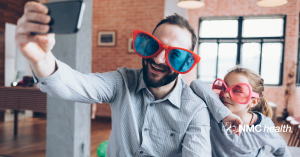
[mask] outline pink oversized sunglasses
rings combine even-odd
[[[214,81],[212,88],[220,97],[224,96],[225,93],[228,92],[233,100],[238,103],[241,104],[247,104],[251,101],[250,100],[252,97],[259,98],[259,94],[252,91],[252,89],[250,85],[246,83],[239,83],[229,88],[222,79],[219,78]]]

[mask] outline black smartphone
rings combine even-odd
[[[61,2],[56,2],[44,4],[49,10],[47,14],[51,17],[51,20],[49,24],[50,28],[48,32],[46,33],[66,34],[71,33],[75,33],[80,29],[82,21],[84,11],[85,7],[85,3],[82,1],[65,1]],[[37,34],[43,34],[41,33],[31,32],[32,35]]]

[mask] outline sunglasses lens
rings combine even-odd
[[[225,90],[225,86],[222,81],[218,80],[214,82],[216,83],[213,84],[213,89],[220,97],[224,95]]]
[[[244,85],[237,85],[235,86],[231,89],[231,93],[232,97],[236,102],[240,103],[244,103],[246,102],[248,98],[250,93],[249,90],[248,86]]]
[[[143,56],[150,56],[154,54],[158,51],[159,47],[159,45],[157,41],[155,39],[148,35],[143,33],[141,33],[137,35],[135,39],[134,45],[136,52]]]
[[[176,70],[180,72],[185,72],[189,70],[190,70],[193,65],[195,61],[194,57],[191,53],[184,50],[178,49],[172,49],[169,53],[168,58],[170,65]]]

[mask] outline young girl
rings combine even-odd
[[[262,78],[249,69],[237,67],[225,76],[224,80],[218,79],[214,82],[213,87],[214,91],[206,84],[198,80],[193,81],[190,85],[194,92],[206,102],[208,107],[211,112],[211,135],[212,157],[247,157],[251,156],[260,157],[265,156],[265,146],[268,145],[272,148],[271,153],[275,156],[289,157],[291,156],[285,142],[277,132],[272,132],[267,128],[274,127],[274,125],[270,117],[272,117],[272,111],[263,94],[264,88],[264,82]],[[231,130],[227,128],[221,120],[220,124],[218,119],[224,119],[219,116],[229,112],[230,111],[238,116],[243,120],[243,125],[256,126],[258,130],[241,132],[240,136],[233,134]]]

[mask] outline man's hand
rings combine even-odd
[[[234,114],[230,114],[232,115],[229,115],[223,119],[224,124],[229,128],[231,129],[233,133],[237,134],[239,137],[240,133],[239,130],[239,126],[243,124],[243,123],[240,117]],[[237,127],[232,127],[235,126]]]
[[[16,34],[15,38],[17,45],[25,58],[27,59],[36,76],[41,77],[45,77],[51,75],[55,70],[55,58],[50,50],[54,47],[55,41],[54,34],[32,35],[30,34],[31,32],[46,33],[49,31],[49,26],[47,25],[51,20],[50,16],[46,15],[48,11],[48,8],[40,3],[36,2],[27,2],[24,9],[24,13],[17,23]]]

